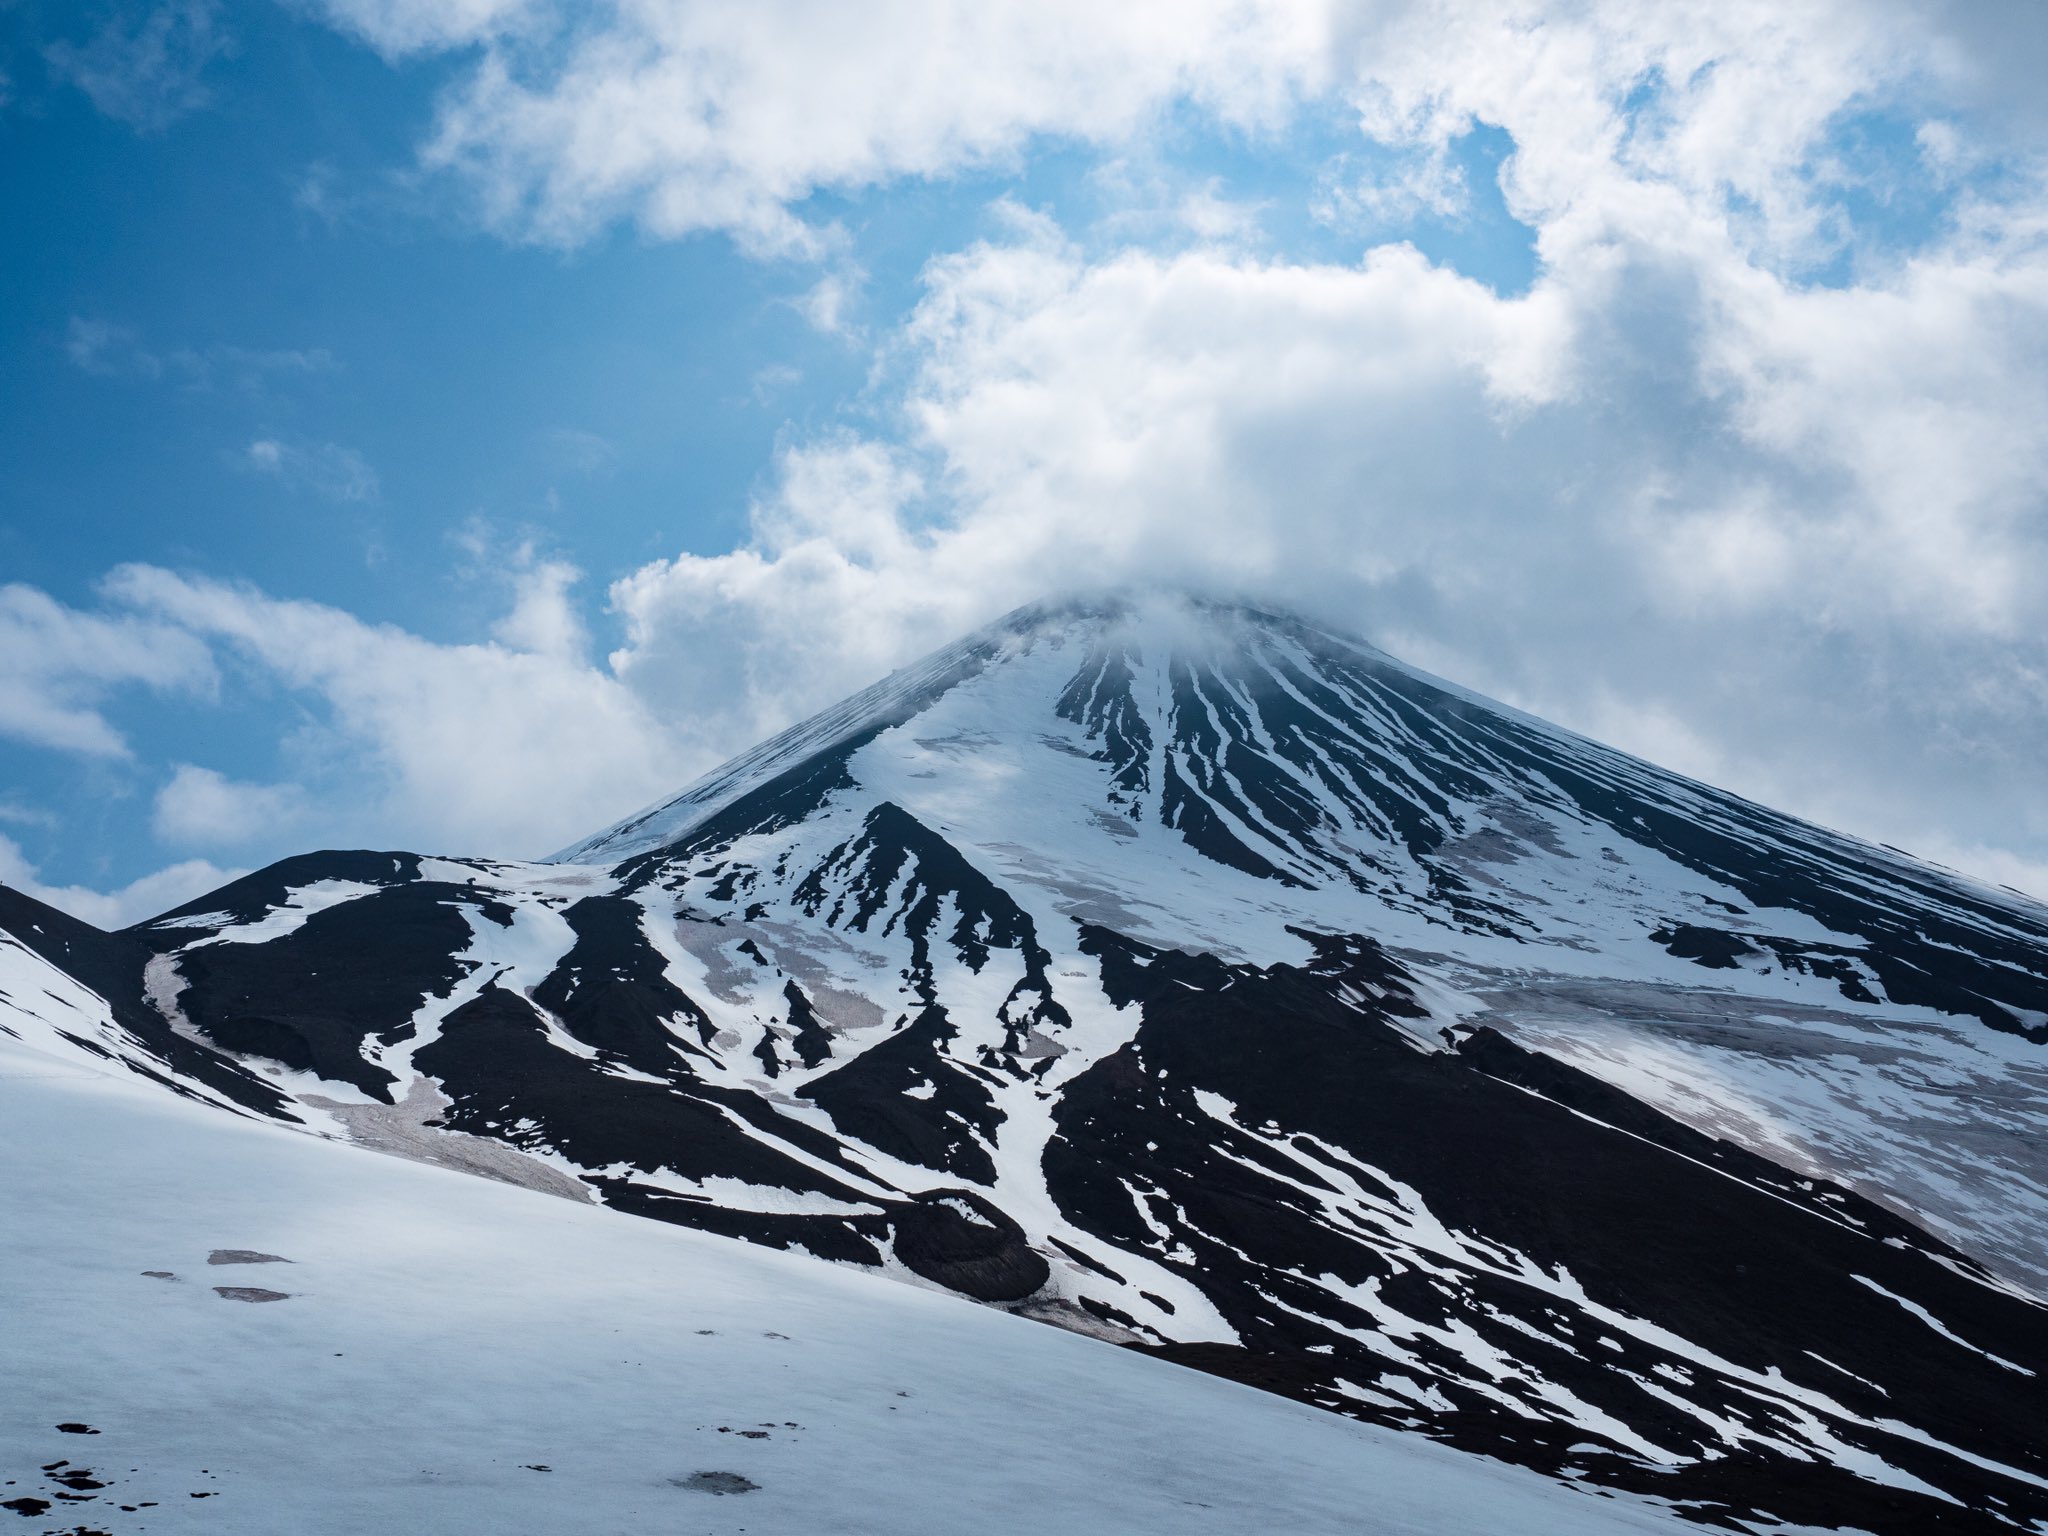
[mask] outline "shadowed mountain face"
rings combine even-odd
[[[971,1297],[1587,1484],[1665,1500],[1702,1518],[1900,1531],[2025,1529],[2048,1513],[2048,1209],[2048,911],[1704,788],[1416,673],[1340,634],[1247,608],[1164,601],[1026,609],[754,750],[677,797],[536,866],[370,852],[306,855],[122,935],[50,935],[19,897],[3,913],[0,1026],[119,1058],[235,1108],[708,1230],[902,1272]],[[96,1026],[60,1007],[67,985],[115,1005]]]

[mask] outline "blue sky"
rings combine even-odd
[[[1341,618],[1405,656],[1690,772],[1993,877],[2043,889],[2048,817],[2033,765],[2048,737],[2042,415],[2048,376],[2040,121],[2025,81],[2044,56],[2040,10],[1996,27],[1975,7],[1713,8],[1388,5],[878,6],[858,28],[805,4],[556,6],[550,0],[18,0],[0,6],[0,292],[0,875],[106,920],[138,918],[231,870],[321,842],[539,855],[1002,607],[1075,579],[1231,582]]]

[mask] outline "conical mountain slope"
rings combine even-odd
[[[688,791],[538,866],[359,852],[286,861],[125,936],[149,949],[141,993],[170,1030],[289,1096],[279,1112],[326,1132],[580,1194],[663,1219],[884,1269],[1585,1483],[1665,1498],[1710,1519],[1770,1518],[1880,1530],[1993,1530],[2048,1516],[2048,1316],[2028,1293],[2048,1291],[2048,912],[1715,792],[1425,677],[1352,640],[1284,614],[1169,598],[1025,609],[745,755]]]

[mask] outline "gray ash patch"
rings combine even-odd
[[[586,1204],[591,1200],[589,1190],[578,1180],[502,1142],[440,1127],[438,1121],[453,1103],[428,1077],[417,1077],[395,1106],[375,1103],[352,1104],[309,1093],[301,1095],[302,1102],[327,1112],[345,1126],[354,1142],[380,1152],[453,1169]]]
[[[1742,970],[1709,971],[1725,986],[1683,987],[1667,983],[1529,974],[1512,977],[1473,970],[1454,974],[1485,1006],[1465,1022],[1492,1026],[1511,1039],[1600,1077],[1608,1074],[1681,1124],[1765,1153],[1797,1175],[1832,1181],[1954,1243],[2033,1296],[2048,1295],[2040,1196],[2048,1177],[2040,1150],[2048,1067],[1969,1048],[1974,1023],[1913,1016],[1898,1010],[1864,1012],[1745,992]],[[1861,1090],[1885,1081],[1942,1083],[1944,1091],[1859,1099]],[[1794,1095],[1834,1106],[1826,1117],[1778,1111]],[[1687,1072],[1725,1081],[1740,1091],[1689,1092]],[[1647,1063],[1665,1074],[1662,1082],[1645,1082],[1639,1071]],[[1887,1170],[1882,1182],[1866,1174],[1872,1166]]]
[[[1090,807],[1091,820],[1102,830],[1119,839],[1135,840],[1140,834],[1137,826],[1127,817],[1110,812],[1099,807]]]
[[[767,945],[772,967],[799,981],[819,1018],[836,1033],[882,1028],[889,1021],[886,1011],[872,999],[841,986],[830,961],[836,952],[856,973],[881,962],[877,953],[830,929],[822,932],[795,924],[764,918],[751,922],[748,929]],[[751,993],[744,993],[730,1001],[741,1001]]]

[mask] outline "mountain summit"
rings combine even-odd
[[[2048,1519],[2048,1310],[2048,910],[1709,789],[1431,678],[1342,633],[1285,613],[1188,599],[1126,598],[1025,608],[757,747],[670,799],[537,864],[359,851],[292,858],[122,935],[102,935],[5,892],[11,1032],[55,1052],[90,1051],[247,1113],[686,1225],[885,1271],[1597,1488],[1657,1498],[1702,1519],[1990,1532]],[[70,1013],[38,1002],[35,988],[97,1000]]]

